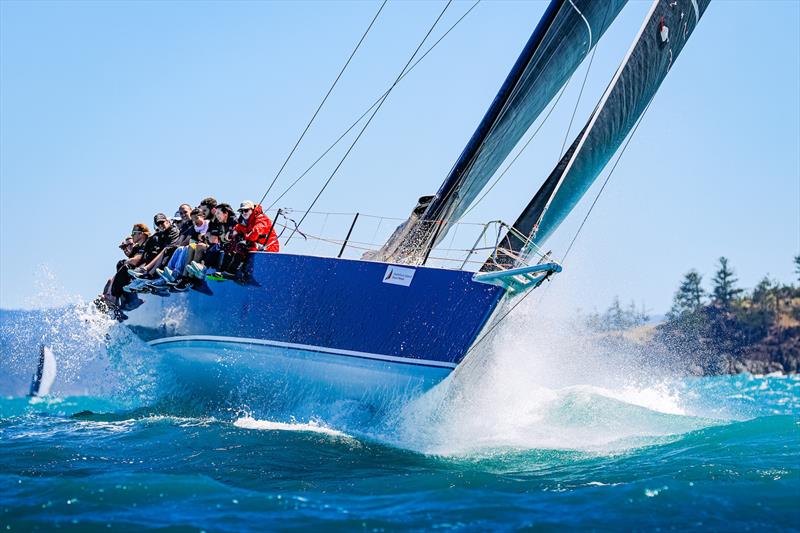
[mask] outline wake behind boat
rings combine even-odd
[[[455,259],[445,245],[445,236],[461,227],[461,220],[541,113],[556,96],[626,4],[625,0],[552,0],[477,129],[436,194],[422,197],[409,218],[401,223],[381,246],[350,240],[360,216],[355,214],[345,236],[316,236],[334,247],[331,257],[295,252],[286,245],[299,245],[302,226],[325,187],[297,223],[287,218],[287,210],[276,210],[265,236],[276,230],[284,248],[279,252],[251,250],[236,279],[200,277],[193,290],[143,295],[144,303],[121,314],[129,328],[157,350],[187,364],[194,379],[212,386],[222,373],[265,374],[273,383],[297,389],[330,389],[337,397],[354,398],[418,393],[432,387],[449,375],[521,299],[562,269],[542,247],[630,136],[711,0],[655,0],[634,42],[590,117],[543,185],[512,225],[497,221],[470,227],[477,232],[473,246]],[[347,249],[358,257],[342,257]]]

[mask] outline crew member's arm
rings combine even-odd
[[[237,224],[234,228],[235,231],[243,236],[244,240],[250,242],[256,242],[259,237],[259,224],[255,224],[252,230],[248,231],[246,227],[241,224]]]
[[[138,267],[142,260],[142,254],[138,253],[126,261],[125,265],[129,268],[134,267],[132,268]]]

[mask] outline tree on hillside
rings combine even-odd
[[[634,301],[632,300],[629,305],[628,310],[628,316],[630,316],[634,327],[637,326],[643,325],[650,321],[651,318],[646,308],[644,302],[639,310],[637,308]]]
[[[670,318],[674,318],[684,314],[697,312],[703,304],[703,300],[705,296],[705,292],[702,287],[702,275],[693,269],[685,274],[684,278],[673,299],[673,305],[669,313]]]
[[[781,286],[766,275],[756,286],[753,290],[749,300],[750,305],[743,306],[736,311],[738,325],[745,344],[752,344],[759,341],[768,335],[769,329],[774,323],[779,311]]]
[[[720,307],[725,310],[729,310],[733,302],[742,291],[742,289],[736,287],[738,279],[734,277],[734,271],[728,266],[728,259],[724,257],[719,257],[719,267],[713,279],[713,301]]]
[[[794,259],[795,265],[795,272],[798,276],[798,281],[800,281],[800,255],[796,255]]]
[[[778,298],[778,291],[780,287],[778,283],[765,276],[756,286],[753,290],[751,298],[753,304],[761,308],[768,309],[776,309],[776,301]]]
[[[590,314],[585,321],[586,325],[592,330],[605,333],[615,331],[621,331],[643,325],[648,322],[649,317],[643,305],[640,311],[632,300],[626,309],[621,304],[619,298],[615,296],[614,300],[607,310],[602,314],[595,312]]]

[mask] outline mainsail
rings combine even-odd
[[[500,250],[487,261],[482,270],[489,270],[513,264],[518,257],[526,258],[536,246],[544,242],[575,206],[607,164],[641,116],[683,48],[711,0],[655,0],[639,33],[587,123],[555,168],[507,234]]]
[[[411,263],[418,262],[447,233],[450,224],[456,221],[467,209],[532,124],[600,38],[628,0],[552,0],[480,124],[434,198],[425,206],[418,206],[410,219],[394,233],[381,250],[372,258],[387,261]]]

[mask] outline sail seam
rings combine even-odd
[[[593,38],[591,26],[586,18],[573,2],[573,0],[568,0],[570,4],[584,21],[587,27],[589,36],[589,43],[587,49],[587,53],[591,49],[593,42]]]
[[[589,208],[583,220],[578,228],[561,260],[562,266],[565,261],[590,215],[611,178],[626,150],[648,110],[653,99],[651,98],[628,137],[620,153]]]

